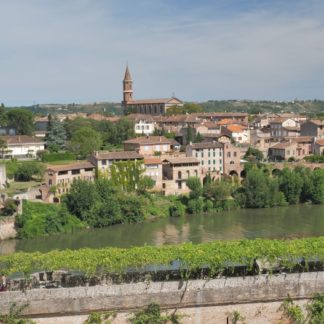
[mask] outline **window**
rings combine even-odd
[[[231,157],[231,152],[227,152],[227,157]]]
[[[182,189],[182,182],[180,180],[178,183],[178,189]]]
[[[237,157],[237,152],[234,152],[234,157]]]
[[[213,160],[213,164],[215,165],[216,164],[216,160]]]
[[[102,165],[106,165],[107,164],[107,160],[102,160]]]
[[[178,179],[181,179],[182,178],[182,174],[181,171],[178,171]]]
[[[211,163],[211,161],[209,159],[208,162],[209,166]]]
[[[196,178],[198,175],[198,171],[196,170],[194,171]]]
[[[72,175],[80,174],[80,170],[78,169],[76,170],[72,170]]]

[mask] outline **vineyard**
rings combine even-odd
[[[85,277],[117,275],[121,276],[134,271],[138,273],[147,271],[156,272],[170,269],[170,265],[175,264],[187,274],[196,273],[202,269],[208,269],[204,274],[211,277],[226,273],[229,268],[242,267],[248,270],[254,269],[257,260],[264,265],[275,265],[286,271],[296,271],[296,265],[300,266],[298,271],[308,271],[308,264],[320,264],[323,268],[324,254],[324,237],[289,240],[266,240],[262,239],[233,241],[218,241],[196,245],[189,243],[180,245],[156,247],[148,246],[125,249],[115,248],[68,250],[59,251],[55,250],[44,254],[38,252],[34,253],[18,253],[0,257],[0,271],[8,276],[18,273],[22,273],[27,276],[37,271],[77,270],[83,273]]]

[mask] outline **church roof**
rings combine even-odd
[[[128,103],[130,105],[136,104],[134,105],[143,104],[162,104],[173,103],[177,103],[181,104],[182,102],[182,101],[176,98],[163,98],[159,99],[151,99],[133,100]]]

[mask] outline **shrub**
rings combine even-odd
[[[184,215],[185,213],[185,206],[179,201],[175,201],[169,208],[169,215],[173,217],[179,217]]]
[[[14,177],[15,181],[20,181],[24,182],[31,181],[34,176],[36,176],[42,178],[44,173],[44,166],[37,162],[26,162],[24,163],[19,165],[17,169],[14,174]]]
[[[50,162],[63,161],[67,161],[76,160],[76,155],[72,153],[68,152],[63,152],[65,153],[46,153],[41,156],[42,162]]]
[[[192,214],[202,213],[201,212],[203,211],[204,207],[204,202],[202,198],[197,198],[199,199],[193,199],[189,200],[187,207],[188,212]]]

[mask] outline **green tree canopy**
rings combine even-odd
[[[7,112],[8,126],[16,129],[17,134],[20,135],[32,135],[32,133],[34,129],[34,119],[33,114],[29,110],[17,108],[18,109],[11,109]]]
[[[81,158],[85,158],[91,154],[92,152],[100,149],[102,145],[102,139],[100,133],[96,131],[89,127],[81,127],[81,128],[75,131],[72,136],[71,140],[69,144],[71,151],[78,155]]]
[[[56,118],[49,117],[49,121],[48,130],[45,140],[47,145],[48,150],[51,152],[57,152],[65,147],[66,141],[66,131],[63,123],[61,122]]]

